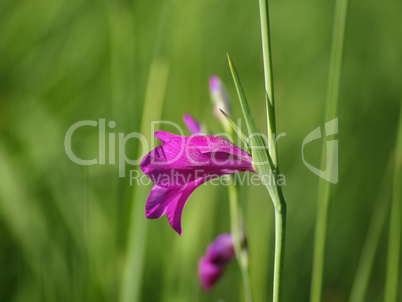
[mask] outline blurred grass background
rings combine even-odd
[[[230,230],[226,187],[203,186],[192,195],[183,215],[183,234],[180,238],[170,227],[166,218],[146,222],[143,211],[149,187],[130,186],[129,177],[118,178],[118,164],[80,166],[69,160],[64,149],[64,136],[70,126],[79,120],[116,121],[115,129],[106,128],[108,133],[126,133],[145,131],[149,138],[149,117],[161,115],[162,119],[181,124],[182,112],[190,112],[215,132],[220,132],[219,123],[212,117],[208,91],[208,78],[212,73],[221,76],[233,98],[234,118],[241,117],[226,58],[228,51],[236,65],[253,110],[262,129],[265,125],[264,88],[258,8],[258,1],[201,0],[147,1],[42,0],[20,1],[2,0],[0,7],[0,301],[120,301],[125,290],[137,287],[137,301],[242,301],[240,273],[235,264],[229,266],[224,277],[212,292],[205,293],[200,290],[197,275],[197,260],[218,233]],[[399,108],[401,103],[402,51],[401,2],[389,0],[383,1],[349,1],[339,99],[339,183],[332,188],[324,277],[324,301],[348,301],[369,224],[375,208],[388,160],[395,143]],[[302,141],[308,133],[325,122],[323,118],[334,7],[334,1],[274,1],[270,2],[271,25],[278,133],[287,133],[279,142],[279,161],[287,181],[284,191],[288,205],[288,224],[284,287],[284,301],[308,301],[309,294],[318,178],[304,166],[301,156]],[[241,187],[240,195],[248,234],[255,301],[269,301],[272,294],[273,220],[272,206],[264,187]],[[388,229],[387,223],[382,232],[365,301],[382,301],[384,290]],[[98,133],[96,128],[85,127],[73,136],[73,149],[81,158],[95,158],[98,151]],[[316,141],[305,148],[306,160],[319,167],[321,142]],[[127,157],[136,158],[142,151],[136,140],[128,140],[126,147]],[[390,194],[379,197],[380,202],[389,202]],[[132,259],[136,272],[130,270],[128,259]],[[135,167],[127,166],[126,174]]]

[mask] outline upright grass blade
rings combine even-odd
[[[234,180],[234,176],[231,176],[228,188],[231,233],[234,244],[235,255],[242,275],[244,289],[245,301],[248,302],[253,302],[249,266],[248,250],[245,244],[247,238],[244,230],[242,218],[242,212],[239,206],[239,189]],[[231,137],[233,133],[232,128],[240,138],[246,147],[248,152],[252,152],[247,140],[247,137],[241,129],[232,119],[228,114],[221,109],[219,109],[225,118],[229,122],[230,128],[226,124],[222,122],[223,129],[227,128],[228,133]]]
[[[262,136],[257,126],[253,117],[242,85],[236,69],[229,55],[227,55],[232,75],[236,88],[242,110],[246,125],[248,130],[249,136],[249,145],[252,153],[254,166],[256,170],[261,176],[270,174],[270,170],[274,167],[272,160],[269,153],[267,152],[267,148],[262,138]],[[275,185],[266,183],[266,185],[271,197],[278,195],[275,189],[274,190]]]
[[[347,0],[337,0],[336,5],[330,62],[328,83],[326,105],[325,121],[335,118],[337,114],[337,104],[341,67],[342,56],[347,6]],[[320,302],[322,294],[323,271],[327,221],[330,192],[330,183],[321,177],[319,181],[318,198],[317,213],[315,229],[314,255],[313,260],[313,268],[310,299],[311,302]],[[329,159],[329,166],[325,167],[327,159],[324,150],[326,142],[323,140],[321,163],[321,170],[327,169],[330,174],[334,169],[333,160]]]
[[[118,120],[121,127],[127,127],[131,119],[127,119],[127,112],[134,111],[133,101],[136,87],[135,83],[135,58],[134,54],[135,50],[135,38],[136,34],[134,26],[135,17],[133,9],[127,3],[119,3],[114,1],[110,1],[109,6],[110,53],[110,69],[111,91],[111,109],[114,119]]]
[[[149,186],[135,186],[133,194],[133,204],[130,218],[130,222],[128,236],[128,244],[126,258],[120,292],[120,302],[131,302],[140,301],[140,292],[144,261],[145,257],[146,237],[147,226],[144,211],[144,203],[149,192]],[[145,134],[148,140],[151,140],[151,132],[150,121],[156,120],[160,120],[162,112],[163,103],[168,76],[169,67],[167,62],[163,59],[157,57],[152,63],[150,69],[143,112],[141,127],[141,133]],[[140,150],[143,147],[139,146]]]
[[[41,267],[39,261],[43,252],[41,249],[45,246],[50,246],[48,239],[48,231],[43,214],[38,207],[36,202],[30,198],[29,194],[26,194],[25,183],[21,181],[21,177],[16,173],[17,169],[12,164],[9,153],[4,149],[2,144],[0,144],[0,164],[2,168],[0,175],[0,212],[2,216],[2,223],[8,227],[16,242],[20,247],[22,254],[35,276],[39,279]]]
[[[149,193],[150,186],[143,185],[137,186],[134,185],[132,195],[132,206],[129,221],[129,225],[126,256],[120,288],[120,302],[133,302],[142,301],[141,296],[141,292],[143,277],[143,271],[146,258],[146,245],[147,227],[144,209],[145,202]],[[159,31],[156,45],[155,46],[155,55],[151,63],[148,76],[143,111],[141,117],[141,122],[140,131],[145,137],[147,142],[151,142],[152,138],[151,127],[151,121],[157,121],[161,119],[163,106],[169,73],[169,63],[165,56],[165,42],[164,37],[169,14],[169,4],[165,0],[161,13],[159,23]],[[142,150],[143,146],[139,145],[137,153],[139,155]],[[139,166],[136,166],[136,172],[141,173]]]
[[[395,151],[395,166],[393,184],[393,191],[389,229],[388,250],[385,295],[384,302],[393,302],[397,301],[398,293],[398,281],[400,265],[399,266],[400,261],[402,218],[402,103],[401,103],[398,129],[397,136],[397,141]]]
[[[245,120],[249,135],[255,134],[259,134],[260,132],[257,126],[253,117],[242,85],[236,69],[228,53],[227,55],[228,61],[231,72],[234,82],[239,99],[241,107]],[[255,145],[265,146],[260,136],[256,136],[258,138],[254,139]]]
[[[265,185],[271,197],[275,210],[275,249],[274,272],[273,301],[277,302],[281,301],[282,280],[284,257],[285,238],[286,222],[286,203],[283,196],[281,188],[276,182],[276,176],[274,175],[274,181],[271,180],[272,170],[276,167],[274,164],[265,144],[261,134],[252,116],[251,111],[238,75],[233,63],[228,55],[229,64],[239,98],[241,106],[250,137],[249,142],[253,160],[254,167],[259,175],[263,184]]]
[[[394,156],[391,154],[381,186],[374,210],[373,211],[371,220],[362,252],[353,284],[349,302],[364,302],[374,260],[379,243],[382,231],[384,227],[389,207],[391,194],[390,191],[392,180],[393,162]]]

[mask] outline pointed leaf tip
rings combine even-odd
[[[240,138],[246,147],[248,152],[251,153],[251,149],[249,144],[248,142],[248,138],[245,134],[241,129],[233,120],[227,113],[220,109],[220,111],[228,121],[230,125],[236,133]]]
[[[247,127],[249,135],[249,143],[255,169],[262,179],[265,179],[265,176],[270,174],[275,167],[269,153],[265,143],[255,121],[253,117],[242,85],[236,69],[229,55],[228,56],[229,65],[237,92],[243,114]],[[279,199],[274,196],[278,196],[279,193],[275,184],[268,183],[264,183],[266,186],[270,194],[273,201]]]

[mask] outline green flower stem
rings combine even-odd
[[[337,0],[336,5],[335,13],[332,45],[330,61],[326,106],[325,121],[335,118],[337,113],[337,104],[341,67],[343,46],[346,18],[347,0]],[[325,244],[330,191],[330,183],[322,178],[319,181],[317,215],[315,229],[315,236],[312,279],[310,302],[321,302]],[[329,173],[334,169],[332,162],[326,168],[326,155],[323,151],[327,142],[323,141],[321,164],[321,170],[329,169]]]
[[[271,168],[276,168],[278,171],[278,161],[276,139],[276,130],[275,111],[274,92],[273,81],[272,60],[270,36],[269,17],[268,0],[259,0],[260,16],[262,42],[263,54],[264,72],[266,96],[267,120],[268,142],[268,149],[269,155],[272,161]],[[275,245],[274,268],[273,301],[277,302],[281,301],[283,271],[284,261],[286,222],[286,203],[282,193],[281,187],[277,186],[275,182],[274,188],[266,186],[270,193],[275,209]],[[273,188],[274,194],[271,193]]]
[[[229,194],[229,198],[231,219],[231,230],[232,236],[234,243],[235,255],[241,271],[244,286],[245,298],[246,302],[252,302],[252,296],[250,282],[249,264],[247,246],[243,243],[245,243],[245,234],[242,234],[243,231],[241,215],[240,214],[238,202],[238,188],[235,184],[232,175],[228,190]]]
[[[393,185],[393,191],[389,229],[388,249],[387,266],[385,293],[385,302],[395,302],[398,298],[398,281],[401,245],[402,218],[402,103],[400,113],[396,147],[395,150],[395,165]]]
[[[264,76],[265,82],[266,100],[267,118],[268,140],[268,147],[269,153],[272,159],[274,166],[277,167],[278,163],[276,148],[276,130],[274,98],[272,62],[270,35],[269,19],[268,0],[259,0],[261,30],[262,42],[263,54]]]
[[[286,214],[287,210],[285,201],[282,194],[281,187],[277,186],[278,195],[278,200],[274,202],[275,206],[275,244],[274,267],[273,294],[273,302],[281,302],[282,293],[284,257],[285,245],[286,221]]]

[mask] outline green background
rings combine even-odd
[[[229,265],[222,279],[210,293],[201,292],[197,275],[197,262],[216,235],[229,231],[228,189],[223,186],[202,186],[191,196],[182,217],[183,233],[179,238],[165,219],[145,220],[144,207],[150,186],[130,186],[129,177],[118,177],[118,164],[83,166],[73,163],[65,153],[64,136],[71,125],[81,120],[116,121],[115,129],[106,128],[107,134],[115,132],[118,151],[118,133],[144,132],[150,138],[150,119],[161,114],[160,119],[174,122],[182,126],[182,113],[188,112],[204,122],[213,134],[222,131],[213,116],[209,98],[208,77],[215,73],[222,78],[232,98],[234,118],[242,118],[226,58],[227,51],[235,63],[256,119],[262,130],[265,125],[264,88],[258,1],[218,0],[131,1],[49,0],[14,1],[1,0],[0,9],[0,301],[120,301],[126,292],[142,301],[243,301],[239,268],[233,263]],[[402,57],[401,3],[397,1],[352,1],[348,7],[338,106],[339,135],[339,182],[332,187],[323,287],[323,301],[348,301],[370,220],[376,215],[375,205],[389,203],[391,186],[378,198],[395,139],[401,97]],[[307,301],[309,297],[318,179],[303,163],[301,153],[303,138],[314,129],[323,125],[335,1],[270,1],[270,7],[277,127],[278,133],[287,133],[278,141],[280,169],[286,177],[286,185],[283,189],[288,205],[288,225],[284,280],[284,301]],[[273,207],[265,187],[241,186],[240,199],[247,230],[255,301],[269,301],[272,293],[273,245]],[[385,281],[388,227],[385,222],[373,267],[366,301],[382,301]],[[98,128],[84,126],[73,136],[73,151],[82,158],[93,158],[98,156]],[[306,161],[319,167],[322,141],[317,140],[305,147]],[[133,138],[125,144],[128,158],[138,158],[144,151]],[[126,166],[126,174],[138,167]],[[164,125],[164,130],[175,131]]]

